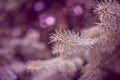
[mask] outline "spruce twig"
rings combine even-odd
[[[120,13],[120,7],[119,3],[115,0],[103,0],[105,1],[98,2],[98,4],[94,11],[98,16],[99,22],[96,27],[84,30],[85,31],[81,31],[81,33],[75,33],[77,32],[67,30],[67,31],[56,30],[56,33],[51,34],[50,39],[50,43],[53,43],[53,51],[52,49],[53,54],[57,54],[61,55],[54,59],[42,61],[33,61],[28,63],[27,65],[27,69],[30,70],[37,71],[41,73],[44,72],[48,72],[48,74],[50,74],[49,72],[55,73],[54,74],[59,72],[65,75],[67,75],[71,76],[71,74],[76,74],[74,73],[78,70],[81,70],[81,72],[84,72],[81,78],[85,76],[85,79],[81,79],[84,80],[89,80],[91,76],[92,76],[96,73],[97,69],[99,69],[103,67],[111,61],[113,57],[108,58],[108,55],[116,55],[116,54],[112,52],[115,51],[117,45],[118,46],[120,43],[120,35],[119,37],[120,31],[120,23],[119,25],[120,19],[119,15],[120,17],[119,11]],[[104,59],[104,57],[107,57],[107,59]],[[47,75],[44,77],[48,77]],[[104,61],[104,62],[101,61],[105,60]],[[88,72],[91,71],[90,73]],[[88,66],[89,64],[89,68]],[[111,53],[113,54],[110,54]],[[86,65],[83,65],[84,64]]]

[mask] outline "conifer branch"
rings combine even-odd
[[[50,39],[50,43],[53,43],[53,51],[52,49],[53,54],[63,55],[56,58],[50,60],[40,61],[34,61],[30,62],[27,64],[27,68],[28,70],[37,71],[40,73],[44,72],[48,72],[49,75],[51,72],[54,73],[54,74],[59,72],[63,74],[71,76],[71,75],[68,74],[76,74],[74,73],[78,70],[82,70],[80,71],[84,73],[83,74],[81,77],[83,76],[88,77],[88,79],[84,78],[86,79],[85,80],[89,80],[89,77],[88,75],[92,72],[96,71],[97,68],[99,68],[105,64],[103,62],[104,60],[106,65],[106,57],[107,59],[109,54],[109,56],[116,53],[113,53],[114,50],[115,52],[116,46],[118,46],[120,43],[120,21],[120,7],[119,3],[115,0],[103,0],[105,1],[98,2],[98,4],[94,11],[98,16],[99,22],[96,27],[88,29],[81,31],[81,34],[76,32],[67,30],[67,31],[58,30],[57,29],[55,33],[51,34]],[[47,77],[47,76],[48,75],[44,76]],[[94,63],[92,62],[95,61]],[[111,53],[113,54],[110,54]],[[84,64],[86,65],[83,65]]]

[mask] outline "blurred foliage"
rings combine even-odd
[[[30,79],[31,75],[24,72],[24,66],[26,61],[31,60],[42,59],[40,60],[48,59],[54,57],[51,53],[50,49],[51,47],[52,46],[48,44],[49,40],[49,34],[55,30],[53,29],[67,29],[74,30],[79,32],[82,28],[87,28],[93,26],[97,19],[96,18],[92,11],[94,6],[95,6],[95,1],[93,0],[0,0],[0,80],[39,80],[38,78],[34,79]]]

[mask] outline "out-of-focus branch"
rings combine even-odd
[[[48,60],[42,61],[38,60],[40,61],[30,61],[27,65],[27,69],[34,72],[35,71],[39,73],[40,74],[40,78],[43,80],[47,80],[50,79],[51,80],[51,78],[49,77],[54,76],[56,78],[55,75],[58,74],[60,75],[58,76],[63,76],[63,80],[66,76],[70,76],[69,77],[73,75],[76,71],[82,68],[83,64],[84,63],[82,59],[78,57],[74,57],[74,55],[72,58],[72,56],[68,58],[66,57],[60,57]],[[54,79],[56,80],[58,79]]]

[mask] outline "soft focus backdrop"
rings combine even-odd
[[[98,21],[97,20],[96,16],[93,12],[93,10],[96,4],[96,0],[0,0],[0,80],[39,80],[39,78],[32,74],[30,74],[26,71],[24,69],[26,61],[27,62],[31,60],[35,60],[39,59],[42,60],[49,59],[55,57],[55,56],[51,54],[51,44],[49,44],[49,34],[53,32],[54,32],[55,29],[66,29],[73,30],[79,32],[80,32],[81,29],[91,27],[95,25],[94,23]],[[117,75],[114,76],[118,77]]]

